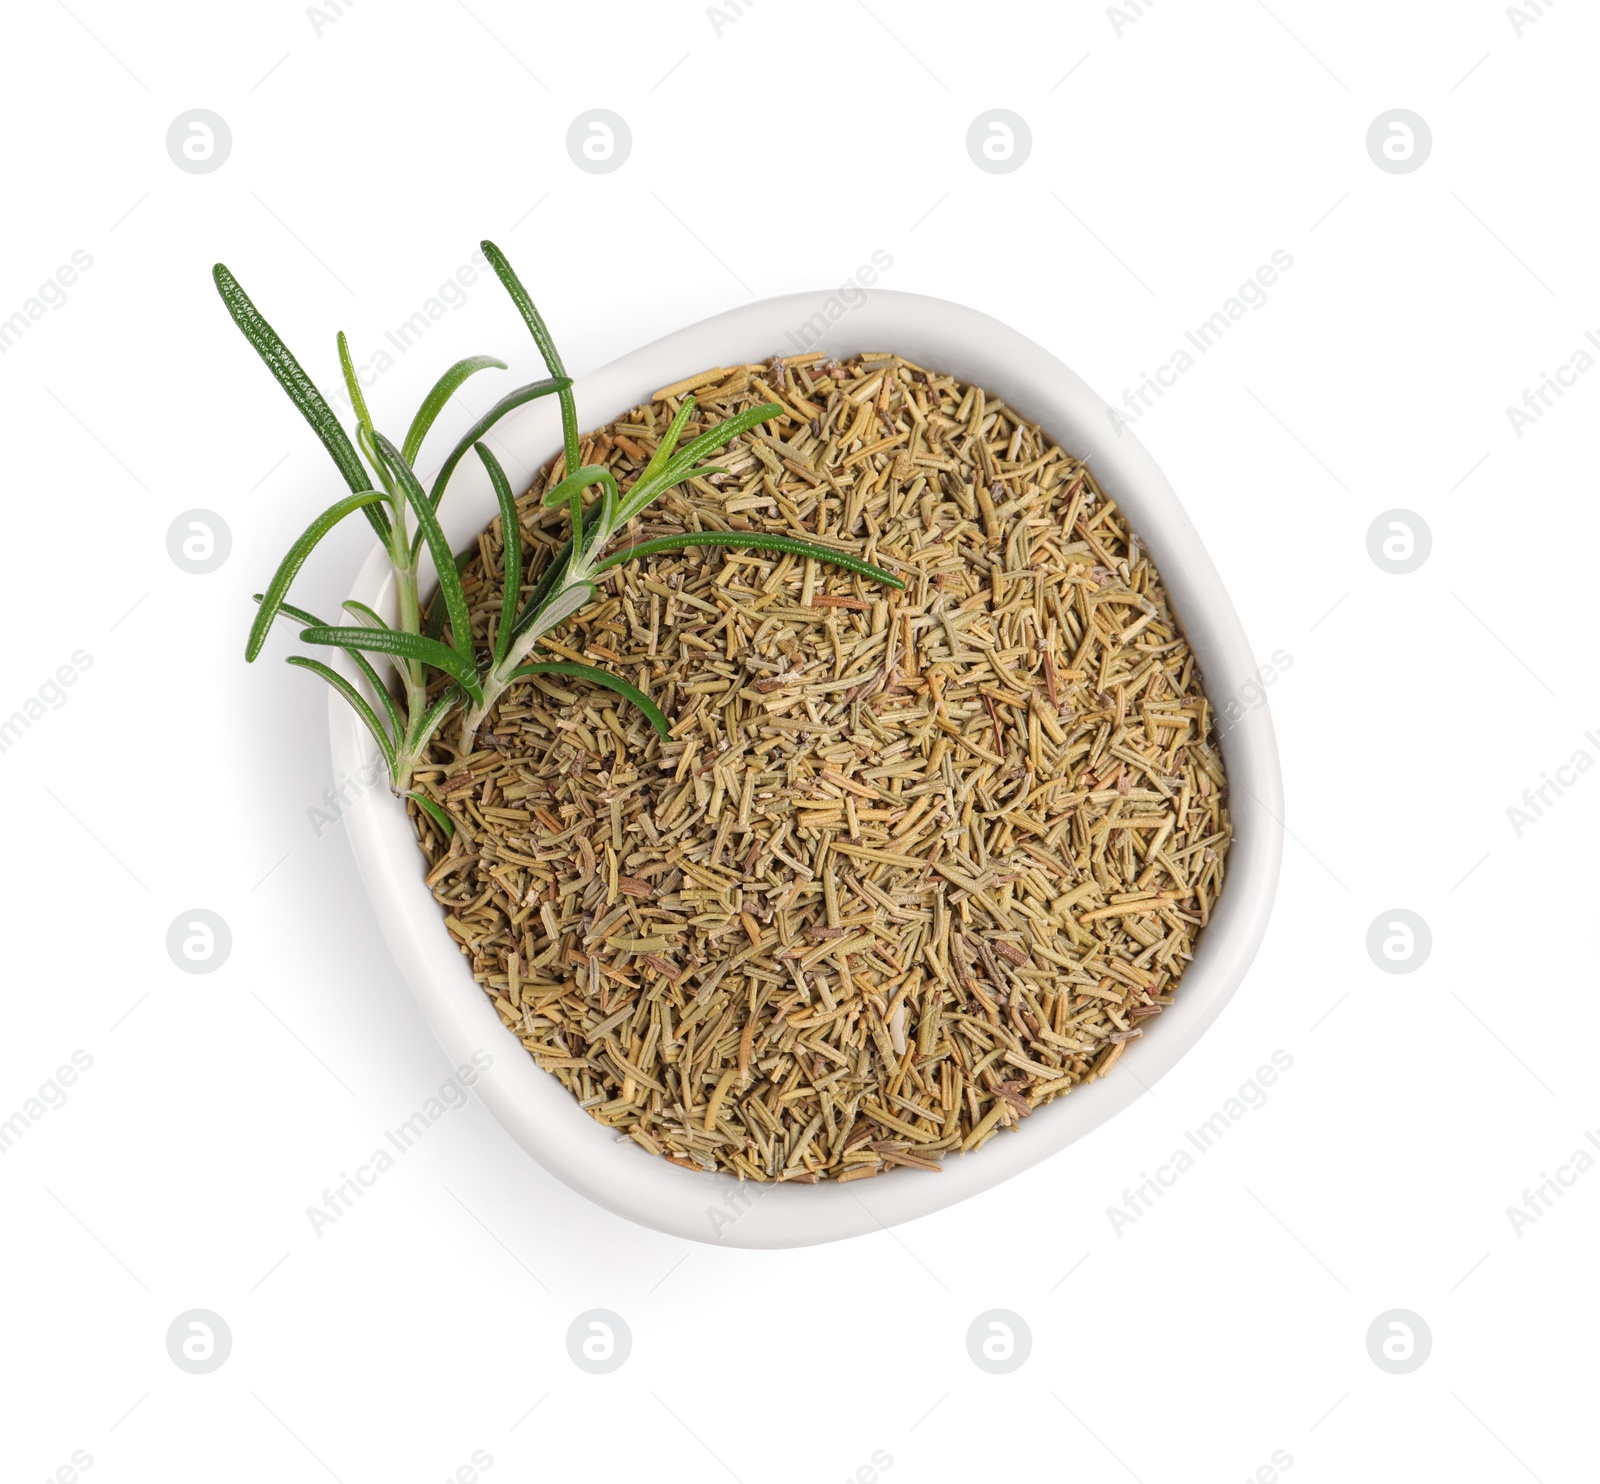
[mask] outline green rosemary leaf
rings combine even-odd
[[[435,477],[430,495],[431,504],[437,508],[450,478],[462,458],[507,413],[531,401],[570,386],[570,382],[562,376],[520,386],[501,399],[473,424],[456,444]]]
[[[493,663],[498,666],[509,647],[521,583],[521,544],[520,519],[514,496],[503,469],[486,444],[480,442],[474,447],[489,476],[500,508],[503,542],[503,587],[502,606],[492,644]]]
[[[621,506],[618,523],[624,523],[640,513],[664,492],[702,472],[696,466],[703,456],[714,451],[748,430],[782,413],[782,406],[769,402],[742,412],[702,434],[663,463],[648,480],[642,477],[630,489]]]
[[[717,531],[684,532],[652,540],[617,552],[602,561],[594,568],[596,575],[630,560],[668,551],[697,546],[718,546],[739,549],[767,550],[803,556],[846,570],[896,589],[904,589],[904,582],[887,571],[848,554],[823,546],[776,534]]]
[[[373,709],[349,681],[325,664],[303,656],[296,655],[288,657],[287,664],[307,669],[319,675],[337,690],[352,707],[376,740],[385,758],[392,780],[396,771],[396,755],[394,746]]]
[[[583,513],[583,503],[581,492],[573,490],[568,498],[569,522],[569,538],[577,551],[585,551],[589,543],[585,540]]]
[[[373,440],[374,430],[370,424],[358,422],[356,429],[356,442],[362,454],[377,476],[377,481],[387,492],[392,506],[396,501],[395,481],[387,465],[379,455]]]
[[[428,617],[423,629],[426,636],[437,640],[441,638],[448,607],[437,590],[429,606]],[[467,567],[478,555],[478,548],[475,544],[456,556],[456,567],[458,575],[464,575]]]
[[[446,689],[424,715],[420,717],[406,735],[406,749],[414,756],[420,754],[448,713],[461,700],[461,692],[452,685]]]
[[[280,616],[303,626],[318,626],[323,624],[322,620],[304,610],[287,603],[283,603],[280,608]],[[263,600],[263,594],[257,593],[252,595],[254,601],[259,605]]]
[[[512,634],[516,636],[524,632],[565,572],[572,554],[572,544],[570,537],[555,553],[543,571],[527,601],[517,615]]]
[[[661,486],[659,493],[683,483],[692,478],[706,478],[715,474],[726,474],[730,472],[724,467],[712,465],[700,465],[695,467],[686,469],[674,468],[669,470],[668,478]],[[652,502],[657,495],[651,495]]]
[[[405,724],[389,688],[372,664],[357,650],[347,647],[346,652],[362,671],[367,683],[380,700],[388,716],[392,735],[397,739],[404,735]]]
[[[598,668],[570,662],[538,662],[519,667],[508,679],[513,680],[539,675],[557,675],[584,679],[622,695],[641,711],[663,740],[670,740],[670,729],[666,717],[650,698],[625,679]]]
[[[405,796],[416,802],[420,808],[426,812],[439,827],[447,839],[452,838],[455,831],[454,822],[441,806],[420,792],[412,791]]]
[[[361,670],[369,685],[382,702],[386,710],[394,737],[400,738],[406,729],[388,687],[365,656],[357,650],[347,647],[345,652]],[[280,608],[279,616],[292,621],[303,627],[325,627],[324,621],[307,611],[285,602]],[[263,600],[263,595],[255,594],[254,599],[259,605]]]
[[[349,514],[384,500],[386,496],[380,491],[367,489],[346,497],[318,516],[295,543],[281,564],[267,588],[247,642],[246,659],[251,662],[258,656],[273,620],[283,603],[293,579],[317,543]]]
[[[693,440],[674,456],[670,463],[687,468],[698,462],[703,456],[720,448],[737,436],[784,413],[783,407],[776,403],[767,403],[746,410],[719,424]]]
[[[390,627],[371,607],[356,600],[345,600],[342,607],[363,622],[366,626],[381,629]],[[319,619],[312,621],[321,623]]]
[[[438,572],[441,593],[444,597],[455,650],[471,668],[475,666],[472,632],[468,607],[454,554],[450,549],[432,505],[410,465],[391,441],[382,433],[374,433],[374,440],[379,453],[396,477],[417,517],[420,534],[426,541]]]
[[[361,670],[370,688],[378,696],[386,711],[393,736],[399,738],[404,735],[405,725],[388,686],[365,655],[353,648],[346,647],[346,653]],[[309,620],[309,626],[321,626],[320,621],[307,614],[297,612],[291,616],[303,624]]]
[[[439,378],[418,409],[402,444],[402,452],[407,461],[414,464],[426,434],[449,399],[466,379],[481,369],[507,369],[506,363],[493,356],[479,355],[462,359],[454,364]]]
[[[365,491],[370,483],[355,448],[314,383],[224,264],[218,263],[213,266],[213,278],[228,313],[332,457],[353,492]],[[368,508],[365,515],[382,540],[388,538],[388,520],[382,511]]]
[[[593,598],[596,590],[593,582],[581,581],[559,591],[539,608],[525,607],[513,631],[514,637],[520,637],[531,629],[538,636],[551,631]]]
[[[491,241],[483,240],[481,249],[527,325],[544,362],[552,377],[565,378],[565,368],[543,319],[525,288],[500,249]],[[574,400],[570,391],[563,387],[560,393],[566,468],[569,472],[576,469],[579,463],[579,441]]]
[[[369,430],[373,424],[354,368],[345,333],[340,330],[337,334],[338,357],[352,407],[360,424]]]
[[[602,465],[585,465],[568,475],[547,491],[542,500],[543,507],[549,508],[568,503],[572,496],[597,483],[603,484],[613,493],[617,488],[615,477]]]
[[[425,636],[392,630],[372,630],[360,627],[318,627],[308,627],[301,635],[302,642],[349,648],[396,655],[423,663],[443,671],[455,680],[475,703],[481,702],[481,692],[475,666],[457,651]]]
[[[696,400],[692,394],[685,396],[678,411],[665,431],[657,448],[636,483],[643,483],[656,476],[672,457],[684,429],[696,406]]]
[[[527,291],[502,251],[492,241],[483,240],[480,247],[526,323],[545,363],[552,375],[565,376],[565,369],[545,323]]]

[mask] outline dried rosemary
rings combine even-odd
[[[534,573],[564,560],[565,523],[543,507],[569,464],[604,467],[622,487],[648,467],[667,429],[775,403],[782,411],[730,452],[722,473],[692,475],[636,522],[634,562],[596,575],[596,597],[543,639],[559,660],[508,686],[468,752],[435,742],[415,774],[429,811],[414,816],[444,920],[506,1024],[597,1120],[677,1164],[762,1181],[858,1180],[901,1166],[932,1171],[1107,1070],[1171,999],[1222,887],[1230,829],[1224,776],[1200,675],[1147,552],[1086,467],[985,391],[884,354],[831,365],[814,356],[720,369],[669,387],[556,461],[517,504],[511,531]],[[486,644],[504,609],[505,521],[484,532],[460,573],[476,641]],[[686,546],[699,533],[764,533],[818,544],[900,574],[902,593],[795,554]],[[574,668],[601,663],[648,691],[669,721],[665,740]]]

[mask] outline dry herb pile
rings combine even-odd
[[[613,569],[595,600],[542,643],[554,657],[606,665],[644,689],[673,722],[667,744],[615,693],[547,675],[508,690],[466,758],[437,741],[415,780],[456,822],[452,839],[412,805],[434,896],[504,1022],[597,1120],[679,1165],[760,1180],[860,1179],[899,1165],[932,1170],[1108,1069],[1171,999],[1221,887],[1230,832],[1223,772],[1197,667],[1146,552],[1085,466],[984,391],[887,355],[830,365],[816,355],[710,372],[678,384],[582,442],[581,463],[605,464],[626,489],[689,391],[706,423],[771,400],[786,413],[728,446],[718,473],[670,492],[626,533],[632,541],[683,530],[756,529],[789,533],[865,557],[906,579],[899,593],[803,558],[700,547]],[[497,621],[502,588],[498,521],[462,574],[479,638]],[[566,466],[559,456],[519,503],[525,546],[553,553],[565,536],[561,512],[539,504]]]

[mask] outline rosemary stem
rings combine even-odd
[[[400,626],[405,633],[421,634],[420,611],[416,568],[413,563],[396,569]],[[420,662],[408,659],[403,667],[408,703],[414,721],[420,715],[425,699],[425,680]]]
[[[421,634],[420,605],[418,586],[418,559],[412,552],[408,533],[404,498],[399,496],[392,503],[390,557],[396,580],[399,629],[410,634]],[[398,665],[405,691],[408,733],[418,727],[427,705],[426,679],[421,662],[407,659]],[[398,791],[408,785],[410,769],[414,764],[414,756],[402,764],[398,753],[406,740],[400,737],[397,741],[397,757],[395,786]],[[404,779],[398,776],[404,766]]]
[[[393,776],[391,780],[392,791],[398,796],[404,796],[411,788],[411,776],[420,759],[429,739],[419,736],[420,729],[414,721],[407,729],[407,735],[397,741],[395,752],[395,763]]]
[[[460,738],[460,748],[463,755],[471,751],[477,731],[499,698],[512,682],[512,675],[524,662],[541,637],[561,621],[550,622],[544,617],[553,609],[557,609],[561,599],[577,581],[568,571],[540,605],[539,614],[522,634],[513,639],[500,664],[488,667],[481,677],[482,702],[464,707]],[[587,559],[581,580],[587,581]]]

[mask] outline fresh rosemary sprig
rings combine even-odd
[[[507,687],[543,673],[584,679],[620,694],[637,706],[664,739],[670,727],[660,708],[632,683],[597,668],[571,662],[528,662],[534,645],[592,599],[608,571],[627,560],[700,545],[801,555],[899,589],[905,584],[882,568],[826,547],[785,536],[743,531],[688,532],[647,541],[607,554],[613,538],[660,496],[691,478],[721,471],[703,461],[732,440],[784,412],[771,402],[739,414],[678,447],[696,403],[686,397],[644,469],[625,492],[606,467],[579,464],[580,438],[570,380],[542,317],[501,251],[487,240],[482,249],[531,333],[549,375],[505,395],[458,440],[426,490],[414,467],[427,433],[454,392],[476,371],[507,366],[490,355],[465,358],[448,369],[430,389],[399,447],[374,427],[342,332],[336,337],[340,364],[357,422],[353,444],[319,390],[223,264],[214,265],[213,278],[229,313],[327,449],[352,492],[319,515],[289,550],[263,595],[246,647],[247,662],[257,658],[276,617],[298,621],[304,643],[342,648],[358,666],[374,700],[328,665],[301,655],[288,662],[319,674],[347,700],[378,743],[396,793],[409,793],[449,834],[449,816],[410,786],[413,771],[448,715],[461,709],[458,752],[470,753],[478,729]],[[563,439],[562,477],[544,495],[544,505],[569,509],[570,537],[523,599],[525,580],[519,511],[507,475],[483,439],[495,423],[517,407],[554,392],[560,400]],[[336,525],[358,510],[374,526],[396,576],[397,622],[391,625],[370,608],[353,601],[343,605],[357,623],[334,627],[287,603],[288,588],[315,547]],[[460,573],[463,562],[449,550],[437,513],[450,479],[469,449],[481,460],[496,495],[504,537],[504,585],[500,614],[484,654],[478,654]],[[424,546],[439,587],[424,626],[420,596]],[[387,656],[401,688],[403,708],[366,654]],[[444,689],[429,702],[429,670],[448,677]]]
[[[404,714],[399,713],[385,683],[366,665],[368,682],[387,703],[382,717],[369,706],[355,708],[380,745],[395,791],[408,792],[414,767],[447,713],[477,686],[469,629],[463,646],[444,646],[420,633],[420,539],[430,537],[430,550],[448,555],[434,512],[450,475],[468,449],[502,416],[524,403],[570,387],[564,375],[532,382],[503,397],[453,449],[441,469],[431,497],[414,498],[413,485],[396,478],[381,435],[376,434],[342,332],[337,337],[340,364],[356,416],[360,455],[317,387],[228,269],[220,263],[213,268],[213,278],[229,314],[325,446],[353,493],[321,513],[295,542],[263,594],[246,646],[246,661],[257,659],[276,616],[290,610],[285,603],[293,579],[319,542],[347,516],[361,510],[386,548],[396,579],[398,628],[391,628],[369,610],[361,615],[363,640],[358,646],[323,637],[346,632],[310,619],[304,633],[310,642],[336,642],[353,654],[364,648],[390,655],[404,695]],[[404,441],[412,459],[453,392],[478,370],[506,367],[497,357],[479,356],[458,361],[439,378],[412,420]],[[444,703],[428,701],[428,667],[442,669],[456,681]],[[297,657],[295,662],[334,682],[329,667]],[[410,515],[415,513],[419,527],[417,540],[410,535]],[[409,457],[397,450],[395,456],[409,473]],[[351,703],[359,693],[336,685]],[[453,578],[456,564],[446,560]]]

